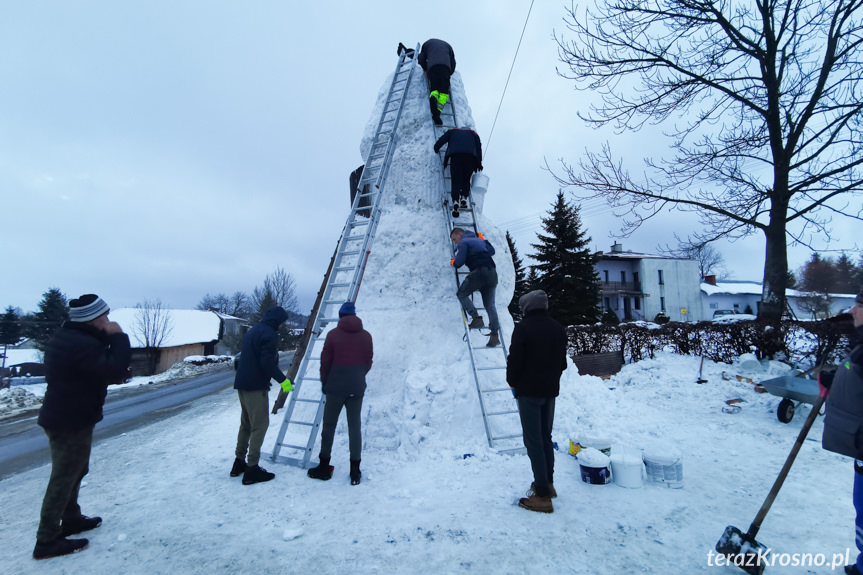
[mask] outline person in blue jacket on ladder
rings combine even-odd
[[[496,251],[489,241],[471,231],[466,231],[461,228],[455,227],[450,234],[451,239],[456,245],[456,253],[451,263],[456,269],[466,264],[471,271],[460,284],[456,294],[464,310],[472,319],[469,325],[469,329],[478,329],[484,327],[483,319],[478,313],[470,297],[473,292],[479,291],[485,308],[489,317],[490,336],[486,346],[493,347],[500,345],[498,315],[496,311],[494,297],[498,279],[494,262],[492,257]]]

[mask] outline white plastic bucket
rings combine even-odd
[[[674,448],[662,446],[644,450],[642,457],[644,463],[646,475],[649,481],[660,484],[663,484],[671,488],[683,488],[683,478],[682,461],[680,453]]]
[[[489,177],[483,172],[476,172],[473,176],[471,182],[471,194],[477,213],[482,213],[484,201],[484,197],[488,189],[489,181]]]
[[[627,488],[641,488],[643,484],[644,469],[644,465],[641,454],[630,452],[616,452],[611,458],[611,466],[615,484]]]
[[[579,441],[579,444],[584,448],[593,448],[601,452],[605,455],[609,457],[611,456],[611,440],[607,438],[599,436],[592,437],[588,436]]]
[[[580,451],[577,457],[579,463],[582,481],[589,484],[600,485],[608,484],[612,482],[612,474],[609,468],[609,458],[598,450],[593,448],[588,447]]]

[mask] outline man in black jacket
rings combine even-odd
[[[247,485],[272,480],[276,476],[259,466],[260,450],[269,425],[269,398],[270,380],[274,379],[281,384],[287,381],[287,386],[282,386],[285,391],[290,391],[291,385],[286,376],[279,368],[277,330],[289,318],[287,313],[282,307],[274,306],[266,312],[262,321],[247,332],[243,339],[234,386],[237,390],[241,407],[241,420],[235,452],[235,460],[230,473],[233,478],[243,473],[242,484]]]
[[[483,170],[481,141],[478,134],[474,130],[464,127],[450,129],[441,136],[434,145],[434,152],[438,153],[445,144],[447,148],[444,159],[444,167],[450,164],[451,190],[451,197],[454,207],[452,213],[453,218],[459,218],[459,206],[466,209],[471,186],[471,177],[474,172]]]
[[[527,497],[519,499],[519,506],[529,510],[548,513],[553,513],[552,499],[557,495],[553,485],[554,453],[552,438],[555,399],[559,394],[561,373],[567,368],[566,354],[567,336],[564,327],[548,315],[548,298],[544,291],[536,290],[522,296],[518,301],[524,318],[514,327],[507,362],[507,381],[517,399],[522,427],[524,443],[531,463],[534,479]]]
[[[863,446],[859,440],[863,435],[863,291],[856,298],[855,304],[850,311],[854,330],[849,338],[849,353],[836,371],[821,372],[818,377],[822,395],[827,394],[822,441],[823,448],[855,459],[854,465],[855,471],[852,496],[855,509],[856,545],[859,551],[855,563],[844,567],[847,575],[861,575],[863,571]]]
[[[427,75],[430,89],[429,102],[433,120],[436,125],[442,125],[440,114],[443,110],[449,98],[450,90],[450,78],[455,70],[456,64],[452,48],[447,42],[437,39],[428,39],[421,47],[418,62]]]
[[[66,539],[67,536],[94,529],[102,523],[101,517],[84,517],[78,504],[78,495],[81,481],[88,472],[94,425],[101,420],[108,385],[121,383],[127,378],[131,355],[129,339],[117,323],[108,320],[108,305],[95,294],[86,294],[70,301],[69,318],[48,342],[45,352],[45,362],[47,388],[38,419],[49,440],[52,469],[42,506],[36,544],[33,553],[34,559],[44,559],[75,553],[88,547],[88,539]]]

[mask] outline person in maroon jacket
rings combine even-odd
[[[328,480],[332,477],[333,467],[329,465],[336,426],[343,406],[347,415],[350,457],[350,477],[352,485],[359,485],[361,476],[360,467],[362,445],[361,424],[362,401],[366,385],[365,375],[371,369],[373,356],[372,336],[363,327],[361,319],[357,317],[354,302],[345,302],[340,309],[338,326],[327,334],[321,355],[320,374],[325,401],[322,427],[320,461],[318,466],[308,471],[308,476],[315,479]]]

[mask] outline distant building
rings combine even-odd
[[[603,309],[611,309],[622,321],[645,320],[652,321],[661,311],[673,321],[696,321],[703,318],[699,268],[695,260],[659,255],[625,251],[621,243],[615,243],[609,253],[598,252],[599,260],[595,267],[600,277],[601,301]]]
[[[216,355],[218,345],[223,338],[226,330],[241,329],[236,324],[244,320],[209,311],[167,309],[171,328],[158,347],[158,360],[156,373],[161,373],[188,356],[199,355]],[[133,350],[132,369],[134,375],[146,373],[148,357],[145,351],[145,340],[139,326],[140,309],[135,308],[120,308],[110,310],[110,319],[118,323],[129,336]]]
[[[731,310],[735,313],[744,313],[748,307],[757,316],[763,289],[761,282],[728,280],[719,282],[715,276],[706,276],[701,286],[703,305],[706,315],[705,319],[712,319],[715,312]],[[805,320],[820,319],[837,315],[853,306],[856,294],[833,294],[821,295],[789,289],[785,292],[789,310],[796,319]]]

